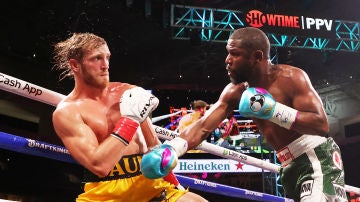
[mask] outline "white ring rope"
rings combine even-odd
[[[65,97],[61,94],[44,88],[36,85],[16,78],[2,73],[0,71],[0,88],[11,93],[17,94],[28,98],[42,102],[50,105],[55,106]]]
[[[182,113],[182,111],[177,111],[177,112],[170,114],[160,116],[156,117],[153,117],[152,119],[152,123],[154,123],[161,120],[174,116],[178,114]]]
[[[198,145],[196,149],[198,149],[215,155],[229,159],[235,160],[240,162],[259,167],[272,172],[277,173],[279,172],[280,166],[252,157],[238,152],[225,148],[209,143],[204,140],[200,145]],[[177,132],[170,130],[158,126],[154,126],[155,131],[160,139],[170,140],[180,135]]]
[[[16,94],[54,106],[55,106],[66,96],[61,94],[39,86],[8,75],[4,74],[0,72],[0,89]],[[278,173],[280,166],[234,151],[230,150],[204,141],[196,148],[212,154],[234,160],[251,165],[259,167],[263,169],[268,170],[272,172]],[[159,138],[169,140],[179,135],[179,134],[173,131],[154,125],[155,130]],[[353,192],[360,195],[360,188],[348,185],[345,185],[345,190],[348,192]]]

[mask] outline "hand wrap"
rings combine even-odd
[[[120,118],[112,132],[111,135],[123,142],[127,146],[135,134],[136,131],[139,125],[140,124],[132,119],[125,117],[120,117]]]

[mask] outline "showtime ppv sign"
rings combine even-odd
[[[258,28],[267,29],[275,28],[278,32],[280,28],[280,30],[285,32],[287,31],[283,29],[291,29],[295,31],[298,30],[311,31],[310,36],[314,34],[314,30],[318,32],[317,35],[330,36],[328,35],[335,36],[335,32],[333,30],[333,20],[329,19],[321,18],[316,18],[305,16],[288,15],[268,13],[264,13],[258,10],[250,10],[246,15],[246,21],[250,26]]]

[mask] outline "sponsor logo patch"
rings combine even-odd
[[[285,166],[289,164],[294,158],[288,147],[286,147],[281,150],[277,151],[277,157],[282,164],[282,166]]]
[[[343,199],[345,201],[347,201],[346,190],[342,186],[334,184],[333,187],[334,185],[334,190],[337,197]]]
[[[338,151],[334,151],[332,155],[333,159],[333,162],[336,167],[341,170],[342,168],[342,161],[340,153]]]
[[[306,180],[308,181],[304,181],[301,186],[300,191],[300,198],[311,195],[312,193],[314,180]]]

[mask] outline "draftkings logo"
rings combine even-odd
[[[306,30],[317,30],[330,31],[332,30],[333,20],[324,19],[318,18],[314,18],[303,16],[294,16],[288,15],[274,14],[264,13],[258,10],[250,10],[246,15],[246,21],[249,25],[253,27],[260,28],[264,26],[291,28]]]

